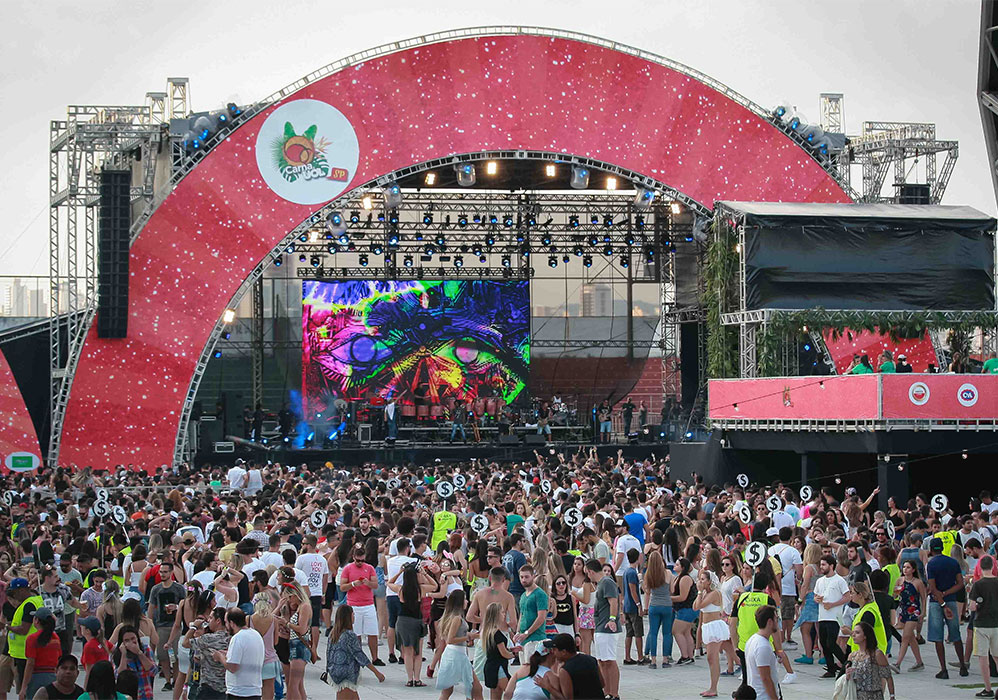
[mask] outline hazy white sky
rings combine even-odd
[[[407,37],[461,27],[489,25],[534,25],[576,30],[628,44],[680,61],[709,75],[764,106],[788,99],[816,121],[819,92],[844,92],[847,131],[858,132],[862,120],[935,121],[939,138],[959,140],[961,154],[943,203],[971,205],[994,215],[996,209],[976,99],[980,4],[974,0],[853,0],[823,3],[777,0],[659,0],[649,3],[616,3],[592,0],[449,0],[353,2],[261,1],[187,3],[183,5],[117,0],[4,2],[5,29],[0,31],[0,93],[3,97],[4,145],[0,150],[0,274],[47,274],[47,156],[49,119],[64,118],[66,104],[141,104],[147,91],[164,90],[167,75],[189,76],[194,109],[215,109],[231,100],[252,103],[326,63],[362,50]]]

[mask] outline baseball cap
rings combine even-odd
[[[42,607],[37,609],[34,613],[34,618],[37,620],[42,620],[54,617],[53,613],[51,609],[47,607]]]
[[[24,578],[19,577],[11,580],[7,587],[9,591],[28,587],[28,581]]]
[[[557,635],[552,639],[544,641],[543,646],[548,649],[555,649],[570,652],[576,652],[577,648],[575,640],[571,635],[562,633]]]
[[[857,494],[857,490],[853,487],[850,487],[845,490],[845,494],[848,496],[852,496]]]
[[[615,521],[615,526],[618,527],[628,527],[627,522],[622,518]]]
[[[898,359],[906,359],[906,355],[902,353],[898,355]]]
[[[79,620],[80,625],[87,628],[96,636],[101,631],[101,624],[98,618],[91,616]]]
[[[195,535],[191,532],[185,532],[182,537],[182,541],[186,544],[192,543],[196,541]]]
[[[771,527],[767,529],[766,534],[767,537],[775,536],[779,536],[779,532],[778,528],[775,527]]]
[[[944,548],[943,540],[937,537],[934,537],[930,540],[929,547],[930,552],[943,552]]]

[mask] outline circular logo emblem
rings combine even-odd
[[[971,407],[976,404],[979,396],[979,392],[973,384],[969,383],[964,383],[958,388],[957,397],[960,404],[965,407]]]
[[[912,404],[919,406],[923,405],[930,399],[930,391],[928,386],[922,382],[915,382],[909,387],[908,396]]]
[[[256,156],[259,171],[269,187],[282,198],[298,204],[315,204],[327,202],[342,193],[356,173],[359,157],[359,146],[356,134],[349,121],[339,110],[324,102],[310,99],[301,99],[284,104],[273,111],[264,122],[257,137]]]

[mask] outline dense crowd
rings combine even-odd
[[[305,669],[317,663],[338,698],[357,698],[369,674],[382,683],[386,664],[403,665],[407,688],[433,684],[446,699],[456,690],[471,699],[619,698],[621,666],[644,666],[667,675],[669,667],[702,665],[705,697],[716,697],[726,676],[736,698],[777,698],[801,665],[823,664],[831,695],[851,686],[860,700],[894,696],[894,675],[923,670],[922,644],[934,645],[941,678],[948,678],[946,640],[954,646],[953,666],[964,676],[976,654],[989,697],[994,655],[998,656],[997,503],[985,492],[960,516],[924,495],[880,510],[853,490],[792,489],[782,484],[684,482],[670,478],[669,458],[602,459],[592,450],[566,455],[551,450],[520,463],[477,462],[336,469],[332,464],[291,466],[237,462],[232,468],[169,468],[151,474],[122,467],[113,473],[62,469],[3,477],[4,508],[0,517],[0,603],[5,636],[0,657],[0,689],[23,698],[153,699],[155,684],[179,698],[304,698],[332,691],[305,687]]]

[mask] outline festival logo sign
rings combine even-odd
[[[973,407],[977,402],[980,394],[974,384],[968,383],[964,383],[959,388],[957,392],[957,398],[960,404],[965,407]]]
[[[915,382],[909,387],[908,396],[911,403],[917,406],[921,406],[928,402],[930,395],[929,387],[923,382]]]
[[[330,201],[342,193],[356,172],[359,159],[359,146],[356,133],[347,118],[336,108],[320,100],[303,99],[290,102],[274,110],[264,122],[257,137],[256,146],[256,158],[259,170],[265,182],[280,197],[297,204],[317,204]]]
[[[7,455],[4,461],[5,466],[11,471],[18,472],[31,471],[37,469],[40,465],[40,461],[39,457],[31,453],[25,452],[17,452]]]

